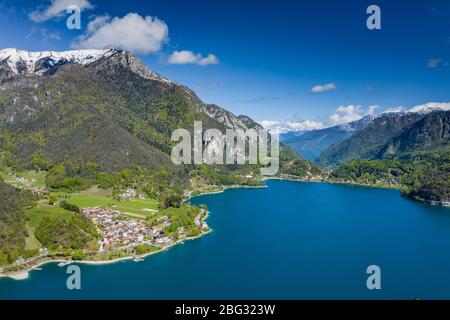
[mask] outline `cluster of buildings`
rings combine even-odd
[[[10,174],[7,181],[9,183],[20,189],[24,189],[30,191],[34,194],[39,195],[47,195],[48,191],[44,189],[37,186],[36,185],[36,180],[31,178],[32,179],[28,179],[23,177],[19,177],[14,174]]]
[[[127,246],[133,246],[143,244],[157,245],[158,246],[169,244],[174,240],[172,238],[164,234],[163,229],[171,224],[169,217],[165,216],[158,218],[159,225],[153,226],[149,226],[145,221],[129,218],[118,212],[109,209],[99,208],[86,208],[82,211],[87,217],[91,219],[98,228],[102,238],[101,248],[115,248]]]
[[[131,188],[128,188],[120,194],[119,197],[122,200],[127,200],[135,198],[144,199],[145,199],[145,195],[143,194],[137,194],[136,190],[135,190]]]

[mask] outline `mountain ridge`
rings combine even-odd
[[[417,113],[407,113],[398,115],[387,113],[376,118],[365,127],[347,139],[331,146],[321,153],[316,160],[318,164],[325,166],[337,166],[342,165],[353,160],[366,159],[372,159],[390,139],[394,137],[404,128],[421,119],[425,115]]]
[[[352,136],[356,132],[362,129],[375,119],[375,116],[368,115],[359,120],[322,129],[286,134],[282,135],[282,141],[291,147],[305,159],[313,161],[325,150],[332,145],[343,141]]]
[[[196,169],[192,167],[173,165],[170,156],[172,147],[171,134],[176,129],[183,128],[192,132],[194,121],[202,121],[203,129],[214,128],[224,131],[228,129],[257,129],[261,128],[252,118],[242,115],[238,116],[216,105],[204,103],[191,89],[156,74],[131,53],[121,50],[99,51],[94,60],[86,51],[87,63],[79,63],[65,59],[53,62],[51,71],[38,73],[26,72],[0,77],[0,143],[8,164],[48,170],[59,164],[64,164],[66,173],[73,176],[77,172],[92,174],[92,170],[111,173],[129,168],[147,167],[156,173],[161,167],[186,180],[189,172]],[[225,167],[200,171],[210,176],[217,176],[217,172],[228,171]],[[287,148],[281,148],[286,154],[282,158],[290,159],[292,155]],[[9,67],[4,58],[0,63],[4,70]],[[53,172],[50,176],[64,176]],[[52,57],[65,56],[52,53]],[[220,179],[231,182],[237,179]],[[12,74],[11,67],[8,74]]]

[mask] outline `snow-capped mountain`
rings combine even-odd
[[[163,77],[150,69],[132,54],[126,51],[110,49],[98,50],[91,49],[87,50],[51,51],[34,52],[12,48],[0,49],[0,80],[11,78],[18,75],[23,76],[41,76],[53,74],[62,66],[68,64],[73,64],[90,65],[106,59],[110,59],[127,66],[134,72],[147,79],[160,81],[168,83],[174,83]]]
[[[232,129],[259,129],[259,125],[247,116],[238,116],[218,106],[204,103],[191,89],[161,76],[153,71],[130,52],[121,50],[87,50],[56,52],[31,52],[14,49],[0,50],[0,99],[1,103],[0,126],[17,137],[19,147],[15,151],[18,158],[25,162],[32,158],[38,148],[56,164],[66,158],[94,159],[105,171],[145,165],[150,167],[163,163],[169,166],[173,165],[168,154],[171,150],[171,132],[180,128],[192,129],[194,120],[201,120],[203,128]],[[25,138],[38,132],[46,136],[45,143],[38,146]],[[217,142],[205,139],[206,150],[214,149]]]
[[[245,116],[237,116],[230,112],[215,105],[203,103],[191,89],[166,78],[153,71],[149,67],[128,51],[111,49],[99,50],[87,50],[53,51],[33,52],[12,48],[0,50],[0,92],[10,89],[17,91],[18,88],[37,88],[47,78],[53,75],[62,67],[66,65],[81,65],[100,74],[102,77],[116,73],[116,67],[128,70],[147,80],[158,81],[163,87],[174,87],[184,92],[184,96],[197,111],[206,115],[226,128],[239,129],[260,128],[260,126],[250,118]],[[33,108],[27,107],[30,113]],[[20,100],[18,95],[16,100]]]
[[[58,52],[54,51],[33,52],[11,48],[0,50],[0,62],[3,66],[7,65],[14,74],[27,75],[44,75],[49,70],[56,66],[68,63],[89,64],[103,57],[107,57],[115,52],[112,50],[75,50]]]
[[[406,109],[403,107],[399,107],[392,110],[389,110],[382,113],[383,116],[391,116],[393,117],[401,115],[405,115],[409,113],[412,113],[427,114],[431,112],[438,111],[446,111],[450,110],[450,102],[430,102],[419,105],[417,105],[408,109]]]
[[[116,76],[121,77],[121,70],[127,70],[124,75],[129,71],[147,80],[158,81],[158,86],[162,86],[167,89],[181,90],[185,99],[194,107],[196,112],[203,113],[226,128],[239,129],[260,128],[260,126],[250,118],[245,116],[237,116],[230,112],[215,105],[203,103],[191,89],[166,78],[153,71],[149,67],[128,51],[111,49],[99,50],[82,50],[34,52],[12,48],[7,49],[0,49],[0,91],[12,90],[17,93],[12,105],[20,104],[21,98],[20,88],[36,89],[59,71],[65,73],[61,68],[65,66],[80,65],[93,72],[102,78]],[[39,108],[31,101],[21,108],[24,113],[29,115]],[[137,79],[129,79],[128,81],[140,81]],[[12,114],[9,119],[15,119]]]
[[[339,128],[344,131],[349,132],[354,132],[359,130],[365,127],[374,120],[380,116],[378,115],[367,115],[359,120],[343,124],[338,125]]]
[[[444,103],[430,102],[420,105],[418,105],[408,110],[409,112],[420,113],[427,113],[440,110],[442,111],[446,111],[450,110],[450,103],[448,102]]]

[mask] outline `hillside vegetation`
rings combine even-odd
[[[0,265],[5,264],[12,263],[20,257],[27,257],[35,254],[34,251],[25,250],[25,239],[27,235],[25,208],[34,205],[35,197],[30,192],[20,191],[13,187],[3,182],[0,182]]]

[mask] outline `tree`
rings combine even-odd
[[[57,197],[53,195],[50,195],[48,201],[49,205],[54,205],[57,201]]]
[[[182,198],[180,195],[174,194],[170,194],[165,197],[162,200],[160,205],[161,209],[173,207],[171,208],[178,208],[180,207],[182,202]]]
[[[79,207],[76,205],[69,203],[66,201],[65,200],[61,200],[60,202],[60,206],[65,209],[71,211],[78,213],[80,213],[81,212]]]

